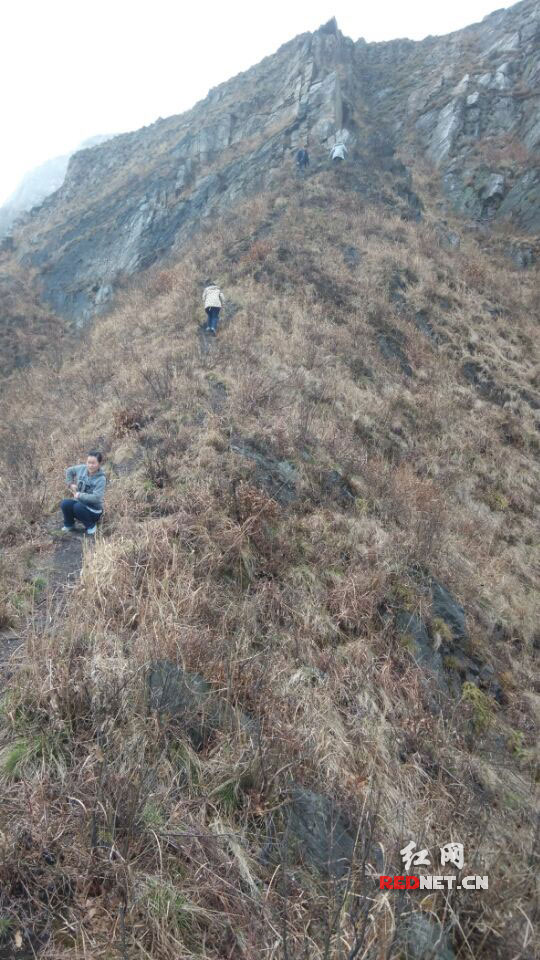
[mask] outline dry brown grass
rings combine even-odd
[[[57,318],[49,308],[40,301],[33,272],[22,268],[16,261],[12,252],[0,252],[0,377],[3,381],[15,369],[21,369],[29,365],[40,352],[51,358],[54,353],[53,343],[66,332],[66,324]]]
[[[451,837],[464,842],[472,873],[490,873],[489,893],[434,897],[423,907],[448,922],[459,957],[492,957],[529,956],[533,916],[535,735],[537,703],[532,662],[536,623],[532,574],[538,469],[532,457],[537,414],[520,392],[533,367],[532,275],[517,288],[510,269],[469,240],[453,255],[433,243],[433,229],[356,201],[325,173],[246,205],[217,227],[211,249],[212,267],[237,311],[207,351],[196,334],[211,235],[200,235],[186,255],[127,287],[115,308],[85,335],[85,357],[70,355],[54,369],[43,363],[16,380],[5,401],[11,427],[4,432],[2,544],[17,563],[1,597],[26,638],[27,653],[2,706],[1,912],[10,919],[5,937],[49,935],[44,957],[258,958],[396,957],[403,914],[420,904],[380,894],[368,876],[375,842],[383,845],[387,873],[401,872],[398,850],[410,837],[433,852]],[[107,453],[109,484],[105,524],[62,618],[44,631],[13,601],[23,582],[24,551],[43,550],[43,517],[61,494],[61,470],[98,442]],[[447,583],[466,608],[472,649],[505,677],[506,705],[488,699],[489,722],[472,699],[458,697],[435,712],[429,684],[382,612],[399,604],[428,616],[417,573],[426,569]],[[358,849],[346,893],[290,855],[260,857],[274,835],[284,837],[288,793],[295,782],[331,796],[360,828]],[[149,712],[146,693],[147,667],[163,658],[202,674],[228,706],[228,721],[196,750],[183,729]],[[504,409],[465,380],[461,368],[472,356],[509,395]],[[282,479],[270,485],[255,461],[238,453],[242,445],[294,468],[294,490]],[[414,324],[418,310],[426,310],[435,331],[445,335],[436,347]],[[410,378],[384,348],[397,343],[414,372]],[[342,255],[344,238],[360,252],[360,266],[352,271]],[[261,219],[272,227],[258,237]]]
[[[481,162],[490,166],[508,169],[513,172],[517,168],[526,167],[532,163],[534,159],[527,147],[509,134],[504,134],[497,137],[491,137],[483,140],[476,145],[473,153],[476,157],[481,158]],[[513,96],[520,98],[525,98],[531,95],[530,89],[517,86],[513,91]]]

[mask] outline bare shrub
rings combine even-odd
[[[174,383],[178,370],[178,361],[170,356],[158,365],[154,364],[146,364],[141,366],[140,373],[149,390],[151,396],[160,403],[164,402],[170,398],[173,390]]]
[[[129,407],[123,407],[116,409],[113,413],[113,417],[114,433],[118,438],[129,432],[134,431],[139,431],[144,424],[144,414],[142,408],[137,406],[131,406]]]

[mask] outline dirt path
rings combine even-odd
[[[85,536],[81,528],[71,533],[63,534],[57,531],[57,524],[47,522],[47,529],[52,533],[54,546],[50,562],[44,569],[44,574],[47,578],[47,586],[46,593],[49,599],[53,601],[56,606],[62,599],[67,589],[75,584],[81,572],[83,558],[84,544],[91,548],[93,541]]]
[[[56,622],[69,598],[71,590],[78,581],[82,567],[84,550],[92,548],[93,542],[84,536],[83,530],[72,533],[62,534],[58,531],[59,523],[56,517],[46,519],[45,530],[51,535],[51,550],[44,556],[40,557],[40,562],[35,568],[35,576],[44,579],[46,584],[27,619],[18,630],[10,629],[0,631],[0,693],[9,686],[9,682],[16,664],[25,657],[25,635],[30,629],[45,632]]]

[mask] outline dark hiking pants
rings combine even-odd
[[[211,330],[216,331],[220,311],[220,307],[210,306],[212,307],[205,307],[208,319],[208,329]]]
[[[75,520],[79,520],[84,526],[87,529],[95,525],[101,517],[102,513],[94,513],[78,500],[66,498],[62,500],[61,507],[64,518],[64,523],[66,527],[71,527],[75,525]]]

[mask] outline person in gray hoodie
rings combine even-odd
[[[75,521],[79,520],[85,528],[86,535],[95,535],[97,523],[103,512],[103,501],[106,484],[106,476],[101,468],[102,454],[98,451],[93,450],[88,453],[86,463],[69,467],[66,471],[66,482],[74,497],[62,499],[61,505],[64,521],[63,532],[75,530]]]

